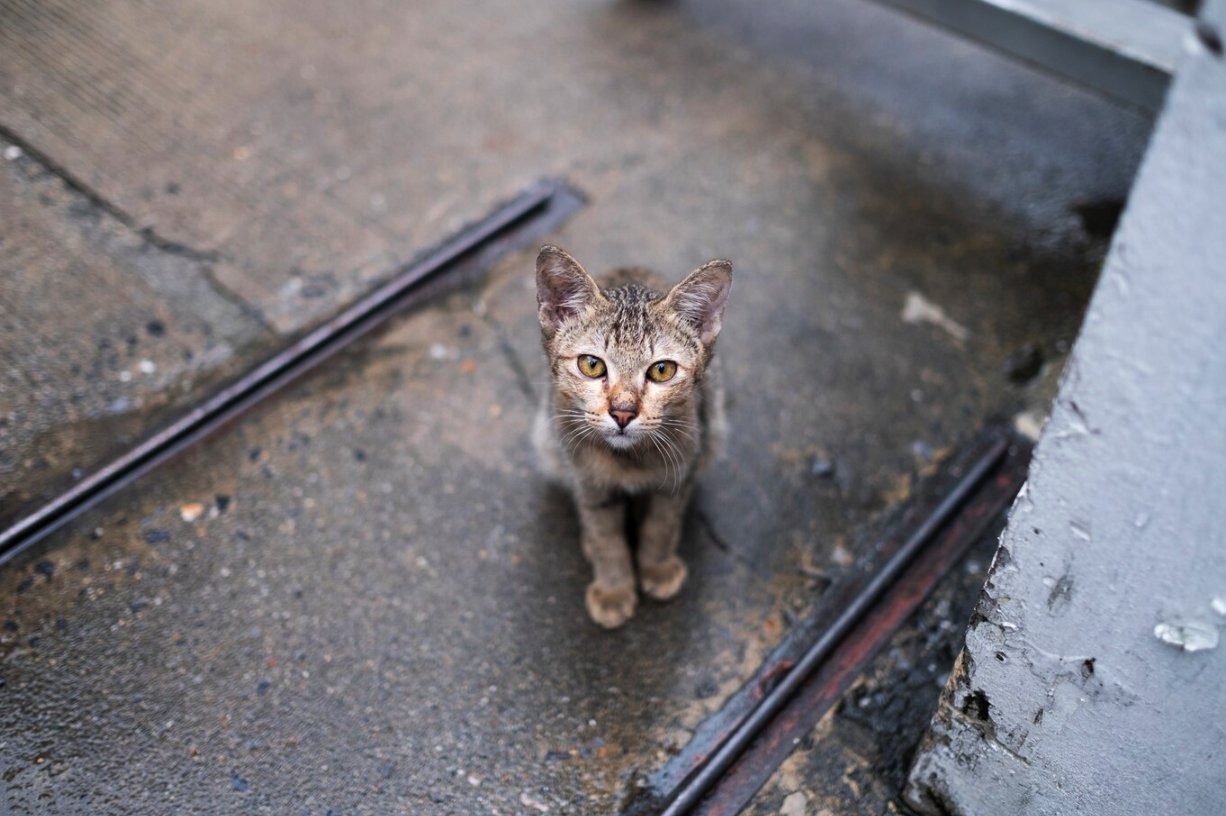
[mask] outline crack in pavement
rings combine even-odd
[[[217,250],[200,250],[158,235],[153,228],[139,226],[136,218],[74,175],[69,170],[0,122],[0,137],[20,148],[23,153],[39,163],[48,171],[62,180],[67,186],[155,247],[166,252],[195,260],[213,262],[225,259]]]
[[[208,264],[223,262],[234,263],[220,251],[213,249],[200,249],[161,235],[153,228],[139,226],[137,219],[76,176],[66,168],[4,124],[0,123],[0,137],[20,149],[24,155],[62,182],[69,190],[85,199],[88,203],[140,238],[146,246],[171,256],[202,264],[201,273],[216,293],[258,324],[263,329],[276,335],[276,330],[258,308],[219,281]]]

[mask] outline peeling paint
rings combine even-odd
[[[1157,624],[1154,628],[1154,636],[1165,643],[1180,647],[1183,651],[1194,652],[1215,649],[1218,645],[1219,637],[1217,628],[1211,624],[1201,621],[1192,621],[1169,623],[1165,622]]]

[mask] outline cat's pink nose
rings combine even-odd
[[[631,410],[611,409],[610,414],[614,419],[620,428],[624,429],[637,415],[637,410]]]

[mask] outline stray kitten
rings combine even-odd
[[[722,398],[712,354],[731,284],[731,263],[723,259],[708,262],[670,289],[645,269],[616,269],[599,286],[567,252],[545,245],[537,256],[537,293],[544,348],[551,367],[551,388],[535,424],[535,443],[549,472],[572,489],[581,522],[583,550],[595,573],[586,593],[586,606],[593,621],[607,628],[616,628],[632,616],[636,604],[635,569],[627,539],[628,520],[637,527],[636,573],[643,593],[662,601],[678,593],[688,573],[677,553],[684,513],[697,469],[713,455],[724,430]]]

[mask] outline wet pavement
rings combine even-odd
[[[627,628],[608,634],[586,620],[581,596],[588,577],[568,500],[535,475],[528,432],[542,368],[529,250],[503,258],[483,281],[405,316],[245,420],[117,496],[0,572],[0,753],[11,812],[610,813],[750,674],[787,629],[864,548],[879,516],[907,499],[913,481],[990,417],[1044,411],[1106,247],[1094,217],[1122,198],[1147,134],[1141,118],[861,2],[770,7],[726,2],[681,4],[589,2],[556,7],[377,3],[172,5],[154,15],[121,1],[91,6],[0,2],[3,115],[0,406],[0,500],[10,516],[331,312],[415,254],[540,176],[564,175],[590,203],[552,237],[591,268],[645,262],[674,280],[710,256],[732,257],[737,276],[719,349],[728,370],[732,432],[728,455],[702,482],[683,548],[693,579],[674,603],[645,605]],[[761,794],[753,812],[818,811],[860,800],[869,813],[890,809],[905,740],[874,740],[891,716],[916,735],[929,714],[887,700],[898,685],[938,692],[975,588],[974,572],[951,582],[871,674]],[[844,783],[849,751],[876,782]]]

